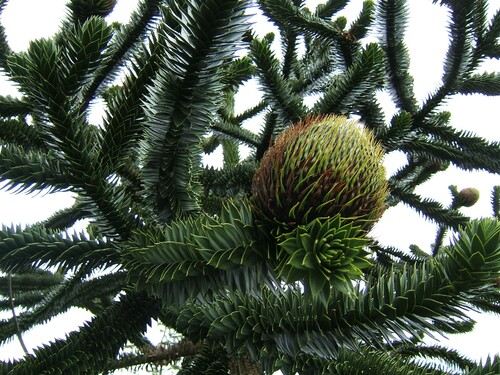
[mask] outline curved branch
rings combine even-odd
[[[108,369],[112,371],[135,366],[147,364],[154,364],[167,365],[176,361],[184,357],[196,355],[203,346],[203,341],[197,342],[196,344],[187,339],[182,339],[182,340],[167,347],[160,346],[150,350],[143,354],[137,354],[133,353],[124,355],[114,362],[109,365]]]
[[[25,344],[23,340],[20,328],[18,323],[17,318],[15,311],[15,307],[13,298],[12,279],[12,275],[10,272],[8,275],[8,281],[9,299],[11,307],[12,314],[14,325],[15,323],[16,334],[21,346],[23,350],[26,355],[30,355]]]

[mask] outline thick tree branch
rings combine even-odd
[[[182,340],[167,347],[159,346],[157,348],[148,350],[146,353],[142,354],[130,353],[132,354],[126,354],[122,356],[115,362],[110,364],[108,370],[114,370],[152,363],[150,364],[166,365],[170,364],[184,357],[195,355],[203,347],[203,342],[201,341],[195,344],[187,339],[182,339]]]

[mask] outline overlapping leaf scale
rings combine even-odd
[[[183,280],[173,281],[166,283],[156,284],[138,285],[151,295],[159,297],[165,305],[170,307],[172,305],[182,306],[189,301],[195,300],[198,302],[202,295],[210,299],[217,295],[223,295],[237,290],[248,291],[261,288],[265,285],[269,288],[277,286],[273,269],[263,262],[260,262],[249,266],[242,266],[228,270],[222,270],[211,267],[207,268],[205,274],[197,277],[190,277]],[[190,337],[197,341],[203,339],[206,335],[205,328],[201,327],[197,327],[190,331]],[[174,319],[168,322],[169,327],[176,324],[177,314]]]
[[[500,58],[500,42],[493,47],[491,47],[487,55],[488,58],[496,59]]]
[[[413,117],[409,112],[403,110],[393,115],[391,119],[390,126],[386,127],[382,127],[376,137],[380,140],[384,148],[388,152],[398,149],[401,145],[402,142],[410,142],[415,136],[413,131],[412,133]]]
[[[324,2],[319,4],[318,4],[314,12],[315,16],[328,19],[332,17],[337,12],[341,10],[348,4],[348,0],[328,0]]]
[[[13,363],[10,361],[8,362],[0,361],[0,373],[3,373],[8,374],[9,372],[13,367]]]
[[[287,24],[292,27],[303,32],[311,33],[319,37],[321,37],[331,41],[338,41],[343,39],[342,32],[331,22],[305,11],[297,6],[290,0],[259,0],[259,4],[266,15],[282,24]]]
[[[500,142],[487,142],[477,137],[464,137],[455,140],[455,145],[451,145],[445,140],[430,136],[416,136],[400,145],[399,149],[413,156],[426,157],[441,163],[451,162],[460,168],[467,170],[486,170],[492,173],[498,173],[500,170]],[[461,145],[461,141],[470,142],[470,145]]]
[[[63,277],[60,273],[53,273],[49,271],[39,270],[31,270],[28,272],[23,272],[0,277],[1,282],[0,285],[0,293],[4,295],[9,295],[8,284],[10,279],[14,296],[18,293],[23,293],[43,289],[47,289],[56,285],[62,281]]]
[[[398,187],[393,184],[390,188],[392,196],[410,206],[426,217],[438,223],[444,224],[451,227],[456,227],[460,224],[464,224],[470,219],[455,209],[448,209],[443,207],[442,204],[430,198],[423,198],[414,193]]]
[[[189,334],[198,333],[201,327],[209,337],[224,339],[229,349],[234,350],[244,345],[252,355],[257,355],[262,347],[269,349],[277,347],[281,353],[297,355],[303,346],[308,343],[315,331],[323,335],[336,329],[330,315],[316,304],[301,299],[299,291],[291,289],[283,293],[275,294],[267,289],[261,291],[247,293],[234,292],[228,298],[219,297],[209,304],[190,303],[178,313],[177,328],[182,332]],[[341,333],[337,331],[338,341],[328,341],[333,352],[341,341],[343,345],[352,340],[352,336],[349,332]]]
[[[482,289],[473,294],[471,294],[469,300],[470,304],[476,308],[481,311],[488,312],[492,312],[500,315],[500,291],[498,287],[494,287],[498,285],[496,281],[492,283],[492,287],[487,290],[486,289]]]
[[[8,64],[10,78],[18,84],[21,90],[26,96],[26,100],[30,103],[37,114],[45,114],[50,99],[57,103],[62,103],[67,99],[61,96],[62,92],[59,90],[63,83],[58,71],[58,61],[59,49],[53,40],[41,39],[30,42],[28,51],[9,55],[7,62]]]
[[[107,235],[127,237],[134,221],[131,217],[129,200],[112,186],[106,184],[95,168],[95,142],[93,130],[89,127],[85,117],[72,103],[71,90],[76,81],[72,80],[66,85],[65,78],[70,78],[73,61],[66,61],[70,66],[62,65],[61,48],[52,40],[42,40],[31,42],[28,52],[9,56],[9,64],[13,78],[18,81],[23,91],[27,93],[27,97],[35,104],[37,116],[40,116],[44,130],[52,139],[48,142],[50,146],[63,151],[65,155],[65,163],[74,178],[79,178],[77,185],[85,191],[85,195],[94,201],[108,224]],[[95,67],[98,62],[93,59],[100,59],[100,49],[106,45],[102,40],[100,27],[92,28],[92,19],[86,23],[91,29],[80,35],[75,32],[75,38],[92,46],[87,47],[81,44],[75,45],[75,57],[81,57],[88,60],[78,62],[80,68],[87,71],[78,72],[76,79],[84,79]],[[104,27],[105,21],[94,21]],[[78,46],[82,47],[83,51],[78,51]]]
[[[184,213],[197,210],[198,205],[196,200],[199,188],[196,179],[200,163],[200,139],[206,133],[222,99],[219,92],[222,88],[220,68],[233,58],[234,47],[241,39],[247,27],[245,21],[247,17],[244,13],[246,2],[233,0],[213,0],[209,1],[192,1],[180,5],[171,1],[170,7],[165,9],[165,22],[168,26],[159,39],[166,51],[159,74],[157,75],[146,99],[147,128],[142,149],[144,164],[142,176],[146,195],[150,205],[158,214],[159,219],[163,221]]]
[[[138,2],[136,10],[131,13],[128,23],[121,26],[118,30],[114,30],[112,43],[108,44],[107,57],[105,63],[98,67],[91,83],[86,86],[82,94],[82,103],[88,103],[97,92],[102,93],[99,89],[106,86],[114,81],[124,64],[129,58],[133,58],[133,54],[142,46],[140,42],[151,30],[151,23],[159,17],[161,0],[142,0]]]
[[[274,54],[269,43],[265,40],[256,39],[251,41],[251,55],[257,67],[258,74],[266,100],[273,105],[280,115],[281,119],[284,124],[289,124],[295,122],[305,115],[305,107],[299,95],[293,91],[290,82],[286,80],[281,71],[281,63]]]
[[[432,345],[428,346],[424,345],[406,345],[398,345],[393,349],[395,354],[398,354],[402,359],[407,358],[412,358],[416,359],[421,358],[425,358],[429,360],[436,360],[446,364],[446,367],[456,369],[465,369],[474,367],[475,363],[466,357],[462,355],[456,350],[439,345]]]
[[[445,375],[446,373],[435,366],[431,364],[421,364],[413,363],[391,352],[374,350],[368,347],[363,347],[355,351],[340,349],[334,361],[325,359],[320,356],[302,354],[294,358],[283,356],[275,363],[274,369],[281,369],[286,374],[305,373],[343,375],[359,375],[368,373],[375,375],[384,375],[388,374],[401,375],[405,375],[410,373],[416,375]],[[322,348],[328,350],[327,343],[323,342]]]
[[[43,300],[45,291],[38,292],[34,291],[17,294],[11,304],[10,296],[3,296],[0,300],[0,311],[7,312],[7,314],[12,314],[12,303],[15,308],[28,308],[39,303]],[[7,285],[7,283],[4,284]]]
[[[77,306],[96,314],[100,313],[102,309],[106,308],[115,300],[117,296],[127,288],[126,281],[126,271],[116,271],[116,268],[114,272],[108,273],[98,277],[93,277],[91,276],[84,279],[73,288],[73,300],[70,302],[71,306]]]
[[[465,94],[472,94],[479,93],[485,95],[497,96],[500,95],[500,73],[495,72],[491,73],[474,74],[463,80],[460,84],[458,89],[460,93]]]
[[[49,229],[62,231],[67,229],[73,226],[77,221],[91,216],[92,210],[80,201],[76,201],[74,205],[68,208],[63,209],[57,211],[46,219],[36,224]]]
[[[130,239],[125,246],[124,256],[125,266],[129,273],[129,279],[140,288],[148,284],[158,284],[200,276],[207,272],[207,264],[200,252],[193,246],[192,239],[193,234],[201,224],[201,220],[186,219],[182,221],[175,221],[164,228],[145,228],[134,231]]]
[[[279,247],[277,272],[290,284],[302,279],[306,291],[305,295],[314,300],[318,299],[326,305],[332,288],[347,294],[351,293],[353,280],[359,279],[363,274],[361,270],[371,265],[367,257],[368,253],[363,249],[369,241],[359,234],[359,228],[350,223],[346,224],[341,222],[340,215],[327,219],[316,219],[305,225],[299,226],[289,233],[284,233],[277,237]]]
[[[285,79],[287,79],[291,77],[293,73],[293,69],[297,63],[298,57],[299,36],[296,30],[291,29],[288,25],[279,24],[278,27],[281,31],[281,42],[283,54],[282,63],[282,74]]]
[[[376,9],[375,2],[371,0],[364,0],[362,8],[358,16],[352,23],[350,27],[345,36],[353,42],[360,40],[365,37],[368,32],[375,17],[375,13]]]
[[[493,278],[498,277],[500,252],[498,221],[495,225],[486,223],[468,226],[469,232],[477,233],[475,238],[461,232],[462,248],[433,259],[389,272],[378,272],[379,276],[368,280],[366,287],[357,289],[355,299],[334,293],[326,309],[303,298],[302,292],[291,288],[281,293],[264,290],[258,292],[246,293],[235,292],[227,297],[217,297],[207,309],[207,304],[191,304],[179,311],[178,330],[189,332],[196,327],[205,327],[208,336],[225,339],[228,346],[235,348],[245,345],[250,352],[258,352],[260,347],[277,347],[279,351],[288,355],[296,355],[309,345],[315,345],[315,341],[328,338],[330,350],[340,347],[355,349],[360,341],[378,343],[381,336],[390,342],[396,339],[410,344],[411,337],[435,331],[433,319],[437,318],[441,324],[451,324],[466,318],[462,309],[467,307],[468,302],[463,293],[489,283]],[[454,282],[453,275],[459,275],[462,279]]]
[[[452,148],[454,153],[463,153],[471,161],[456,161],[457,157],[450,160],[465,169],[479,168],[489,170],[493,173],[498,173],[498,165],[499,151],[498,142],[488,142],[470,131],[458,130],[449,125],[451,113],[444,111],[432,112],[426,119],[418,124],[414,123],[415,127],[416,133],[421,141],[431,142],[436,141],[437,144],[446,143],[451,150]],[[481,167],[478,156],[477,156],[481,151],[487,158]],[[403,142],[402,148],[406,147],[406,142]],[[411,137],[408,142],[411,143]]]
[[[499,22],[500,14],[499,10],[496,10],[497,13],[491,18],[491,23],[488,22],[490,17],[488,15],[489,1],[478,1],[474,3],[472,10],[474,15],[472,19],[472,29],[474,40],[473,65],[483,62],[487,58],[491,48],[495,45],[495,41],[491,39],[493,34],[497,33],[497,39],[500,33]]]
[[[108,265],[119,265],[116,250],[109,240],[103,238],[87,237],[84,233],[71,235],[35,226],[22,229],[21,227],[11,228],[3,226],[0,232],[0,268],[4,271],[16,271],[31,267],[44,267],[57,266],[64,270],[74,269],[83,264],[96,267]]]
[[[500,10],[499,8],[491,19],[489,26],[481,36],[480,41],[477,46],[475,53],[479,56],[489,58],[498,58],[499,49],[498,38],[500,35]]]
[[[491,282],[500,276],[500,223],[497,219],[489,219],[473,220],[463,228],[459,229],[457,236],[449,247],[445,248],[446,257],[445,268],[446,273],[457,289],[480,287],[486,283]]]
[[[100,235],[116,238],[127,239],[133,229],[139,225],[139,218],[133,201],[131,192],[118,183],[117,179],[106,181],[101,180],[87,181],[84,185],[85,193],[80,196],[80,199],[89,210],[93,210],[93,218],[98,225]]]
[[[210,225],[215,225],[219,230],[228,228],[236,223],[249,223],[252,219],[248,208],[243,210],[234,206],[218,216],[220,221],[226,225],[220,225],[212,220],[199,220],[192,225],[190,230],[186,230],[186,220],[182,225],[178,239],[185,234],[190,234],[182,238],[184,242],[167,243],[159,241],[159,237],[165,237],[165,233],[149,236],[150,243],[158,243],[158,246],[169,245],[162,254],[155,247],[151,254],[146,255],[150,250],[146,248],[143,253],[138,249],[141,254],[136,254],[134,249],[127,255],[125,267],[129,270],[129,281],[157,296],[161,297],[165,304],[183,304],[189,299],[201,295],[208,296],[221,293],[225,293],[229,290],[246,290],[257,289],[264,285],[275,286],[274,271],[264,262],[255,262],[263,254],[267,254],[267,247],[261,244],[262,248],[257,248],[254,243],[255,230],[245,224],[244,235],[238,234],[239,239],[234,240],[225,233],[217,233],[227,238],[220,238],[210,241],[204,236],[199,236],[200,232],[213,237]],[[182,259],[178,261],[168,252],[175,246],[185,246],[184,251],[177,256]],[[171,263],[166,262],[161,264],[145,263],[144,256],[162,263],[161,256],[167,257],[171,256]],[[208,243],[211,248],[203,250],[198,242],[202,244]],[[233,240],[229,248],[220,248]],[[247,258],[251,265],[241,265]],[[175,277],[175,280],[167,280],[166,277]],[[203,225],[207,228],[200,229]],[[168,233],[169,238],[173,233]],[[236,211],[242,211],[239,215]]]
[[[273,111],[268,111],[264,117],[264,125],[259,132],[259,136],[261,140],[259,147],[256,148],[255,157],[257,161],[260,161],[267,150],[272,144],[272,140],[284,129],[284,124],[279,121],[278,114]]]
[[[80,180],[80,186],[95,178],[97,172],[94,167],[95,165],[95,151],[96,146],[93,141],[92,130],[89,126],[85,118],[85,114],[77,114],[68,109],[56,104],[49,109],[49,118],[52,124],[51,128],[52,138],[49,146],[62,151],[64,155],[63,163],[72,175]]]
[[[214,194],[220,196],[231,196],[238,195],[238,193],[248,194],[248,196],[251,192],[249,187],[257,166],[252,162],[245,162],[237,164],[233,167],[221,169],[209,168],[204,168],[201,173],[199,178],[204,188],[206,194]]]
[[[91,18],[82,25],[78,25],[64,36],[64,45],[59,45],[53,40],[40,39],[31,42],[27,52],[10,55],[8,60],[10,75],[19,85],[21,89],[40,112],[44,113],[48,108],[62,106],[74,97],[96,69],[101,60],[101,55],[111,36],[111,28],[107,26],[105,20],[98,18]]]
[[[498,220],[500,220],[500,185],[497,185],[493,187],[491,194],[491,199],[493,215],[492,216]]]
[[[56,157],[52,152],[44,153],[37,151],[27,151],[22,146],[12,145],[3,145],[0,150],[0,180],[5,181],[3,188],[17,192],[34,192],[48,189],[48,191],[63,191],[68,189],[72,179],[60,164]]]
[[[241,204],[238,208],[230,202],[223,208],[220,220],[210,219],[205,223],[201,223],[198,233],[194,233],[193,240],[194,244],[207,262],[207,264],[215,268],[225,270],[230,270],[243,265],[250,265],[256,262],[261,258],[256,247],[256,231],[253,225],[252,213],[248,204]]]
[[[74,175],[79,175],[83,172],[87,179],[96,174],[94,149],[92,129],[88,125],[85,116],[79,105],[79,94],[82,88],[90,79],[104,57],[103,52],[111,37],[111,28],[107,26],[105,20],[101,18],[91,17],[83,25],[77,24],[74,29],[64,34],[64,45],[58,47],[56,64],[52,69],[60,81],[55,93],[48,93],[47,115],[52,124],[50,129],[53,136],[55,145],[65,153],[66,157],[74,171]]]
[[[257,147],[260,143],[257,135],[251,131],[234,124],[221,120],[212,123],[210,127],[217,135],[228,138],[237,140],[240,143],[247,145],[251,147]]]
[[[82,25],[78,24],[74,29],[65,34],[64,44],[60,45],[53,40],[46,40],[42,39],[31,42],[27,52],[11,55],[8,60],[12,78],[19,83],[21,89],[34,105],[36,115],[41,119],[42,128],[52,139],[48,141],[50,146],[58,148],[63,151],[78,174],[92,175],[91,159],[88,155],[94,146],[90,144],[89,130],[84,115],[75,104],[78,92],[92,74],[102,59],[102,52],[111,36],[111,31],[103,19],[91,18]]]
[[[163,228],[148,228],[135,231],[127,245],[124,253],[125,265],[129,272],[129,279],[141,287],[148,285],[154,285],[193,278],[202,278],[220,272],[216,270],[232,270],[243,265],[250,265],[256,262],[260,256],[256,247],[256,231],[253,226],[253,220],[249,206],[245,204],[238,207],[231,203],[227,203],[224,207],[221,214],[217,220],[207,216],[202,216],[195,220],[191,219],[179,220],[173,222]]]
[[[117,89],[103,93],[108,105],[105,111],[104,120],[104,126],[102,138],[102,146],[99,151],[98,160],[102,170],[106,173],[116,170],[117,166],[128,156],[136,152],[144,131],[144,113],[142,100],[148,91],[148,87],[152,82],[157,70],[159,61],[162,57],[162,47],[154,34],[149,37],[149,43],[141,45],[133,54],[129,60],[128,71],[123,80],[123,84]],[[159,25],[160,30],[163,24]]]
[[[475,4],[467,2],[461,3],[454,3],[451,9],[451,21],[449,25],[449,29],[451,34],[451,42],[448,49],[444,63],[443,86],[450,88],[457,82],[458,82],[473,68],[472,64],[473,49],[474,45],[473,40],[473,29],[475,14],[474,10]]]
[[[373,5],[368,2],[364,2],[362,11],[350,30],[344,31],[345,22],[345,18],[341,17],[334,21],[327,20],[311,13],[289,0],[260,0],[259,2],[265,14],[274,20],[278,20],[282,24],[287,24],[296,31],[320,40],[330,45],[330,50],[335,56],[338,63],[345,67],[349,67],[353,61],[353,56],[359,50],[360,44],[356,39],[356,36],[363,36],[366,30],[367,23],[366,15],[370,14],[373,9]],[[336,21],[343,18],[343,24]]]
[[[197,353],[191,358],[190,362],[186,364],[178,374],[181,375],[197,375],[201,374],[210,375],[227,375],[230,361],[230,357],[222,344],[218,342],[214,342],[206,341],[197,351]]]
[[[357,306],[347,301],[346,307],[349,311],[346,316],[346,321],[354,322],[359,318],[355,312],[358,306],[371,323],[382,324],[387,324],[401,340],[406,341],[404,324],[410,327],[409,332],[418,332],[418,329],[425,331],[432,331],[432,325],[429,319],[442,313],[446,313],[449,318],[456,316],[462,316],[455,306],[462,301],[453,302],[452,298],[456,297],[447,281],[440,273],[439,266],[435,265],[430,261],[412,265],[395,271],[396,276],[391,276],[390,271],[374,279],[367,280],[370,286],[364,294],[361,303]]]
[[[0,120],[0,143],[12,144],[24,147],[26,150],[33,149],[45,149],[42,135],[36,127],[29,125],[24,121],[18,119],[14,119],[10,119]]]
[[[376,44],[369,44],[356,55],[352,64],[345,72],[332,77],[325,88],[325,93],[315,104],[312,111],[319,114],[336,113],[349,113],[356,112],[360,103],[366,100],[370,100],[376,88],[382,85],[384,78],[384,54],[381,48]]]
[[[450,320],[446,321],[434,320],[433,323],[436,332],[438,331],[443,334],[456,334],[467,333],[472,332],[477,322],[469,318],[462,318],[459,320]],[[469,306],[473,304],[470,299],[468,295],[466,298]]]
[[[32,108],[29,102],[25,101],[25,100],[9,96],[0,95],[0,116],[5,117],[23,116],[27,115],[31,112]]]
[[[6,63],[5,59],[12,51],[7,40],[5,29],[2,24],[1,26],[0,24],[0,67],[3,69],[7,68],[6,67]],[[7,4],[8,0],[1,0],[0,3],[0,14],[2,13],[4,9]]]
[[[304,55],[294,66],[294,72],[297,78],[291,77],[290,82],[294,91],[300,93],[300,95],[313,94],[318,94],[322,93],[324,85],[328,82],[328,76],[333,70],[336,65],[334,57],[331,53],[331,46],[327,43],[317,40],[310,40],[305,37],[305,45],[306,51]]]
[[[268,103],[264,100],[262,100],[256,105],[238,114],[233,118],[233,122],[241,124],[244,121],[251,119],[261,113],[268,107]]]
[[[409,254],[405,251],[396,248],[392,246],[383,246],[376,241],[369,248],[375,252],[377,256],[375,260],[378,266],[387,269],[398,263],[405,262],[409,264],[413,264],[422,260],[412,254]]]
[[[55,274],[48,271],[35,270],[31,270],[26,273],[10,274],[6,276],[0,277],[0,311],[11,311],[12,305],[19,307],[28,308],[41,302],[44,297],[44,293],[48,292],[50,288],[54,287],[61,283],[63,276],[60,274]]]
[[[400,108],[412,113],[417,110],[417,105],[415,96],[413,92],[413,79],[409,72],[409,54],[404,42],[405,27],[407,22],[408,15],[407,0],[385,0],[378,3],[380,19],[379,27],[380,29],[379,33],[382,37],[382,47],[386,54],[387,67],[386,69],[391,83],[390,88],[392,92],[393,99]]]
[[[493,356],[487,356],[486,359],[480,361],[480,363],[469,370],[468,375],[494,375],[500,373],[500,356],[497,354]]]
[[[444,70],[442,81],[442,85],[429,96],[422,107],[415,115],[415,122],[418,124],[440,105],[447,95],[456,91],[460,82],[476,67],[473,63],[473,45],[472,26],[473,13],[471,9],[474,3],[470,2],[456,2],[452,8],[450,24],[449,23],[450,39],[450,44],[443,64]]]
[[[106,297],[112,299],[122,290],[125,285],[125,273],[119,272],[93,279],[82,281],[81,275],[76,275],[45,291],[42,299],[38,302],[16,316],[11,318],[0,321],[0,342],[4,342],[14,337],[19,331],[23,332],[28,330],[37,325],[43,324],[74,306],[78,306],[88,308],[97,298]]]
[[[224,67],[223,72],[223,76],[221,82],[225,84],[228,87],[236,88],[244,82],[250,79],[254,76],[255,72],[255,67],[252,60],[249,56],[245,56],[232,60],[228,65]]]
[[[394,129],[388,127],[383,109],[378,100],[375,94],[371,98],[367,98],[361,103],[357,110],[357,114],[363,119],[363,124],[372,131],[376,139],[380,142],[387,153],[399,146],[398,138],[385,135],[390,131]],[[398,135],[405,139],[409,137],[405,130],[400,128],[401,129],[397,129]]]
[[[65,340],[56,340],[52,344],[36,349],[34,355],[6,365],[12,375],[33,374],[40,374],[44,372],[69,374],[98,373],[105,371],[109,361],[115,358],[121,348],[139,332],[144,332],[153,319],[157,317],[159,310],[158,302],[142,294],[129,292],[111,307],[94,318],[90,323],[86,324],[77,332],[70,333]]]
[[[485,33],[488,28],[488,1],[479,1],[474,4],[473,9],[474,14],[473,23],[473,31],[476,41],[476,43],[480,43],[480,40]]]
[[[63,30],[62,39],[63,47],[60,55],[59,66],[64,77],[63,86],[65,94],[71,97],[77,94],[86,85],[90,82],[93,76],[105,57],[103,53],[107,46],[112,36],[112,29],[102,17],[89,17],[83,24],[77,23],[72,30]]]
[[[400,168],[388,179],[391,186],[397,186],[402,189],[412,190],[407,188],[408,184],[413,188],[415,184],[414,185],[414,181],[420,179],[418,177],[429,161],[425,158],[408,158],[408,163]]]

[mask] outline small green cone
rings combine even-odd
[[[479,190],[478,189],[469,187],[470,188],[465,188],[461,190],[458,194],[456,198],[457,200],[456,204],[461,207],[470,207],[474,205],[479,200],[480,194]]]

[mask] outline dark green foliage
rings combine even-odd
[[[387,59],[387,72],[389,76],[391,93],[396,103],[401,109],[410,113],[414,113],[417,109],[417,105],[413,90],[413,80],[409,72],[409,58],[407,48],[404,43],[405,28],[407,23],[408,17],[407,5],[405,1],[391,0],[393,1],[381,1],[380,26],[386,39],[382,43],[386,53]]]
[[[93,16],[99,16],[104,17],[108,15],[112,10],[116,2],[116,0],[75,0],[71,0],[68,5],[75,22],[83,22],[89,18]]]
[[[280,251],[278,256],[279,264],[277,268],[278,272],[289,284],[303,279],[306,295],[311,296],[313,300],[318,299],[326,304],[330,296],[331,288],[340,290],[347,294],[352,292],[352,281],[363,275],[362,269],[369,267],[371,263],[365,258],[368,254],[363,248],[368,244],[367,240],[360,235],[361,230],[352,223],[346,224],[342,223],[341,215],[337,215],[327,220],[316,219],[305,225],[299,225],[292,231],[278,236],[279,246]]]
[[[145,100],[149,103],[146,107],[146,125],[142,177],[144,181],[144,193],[147,199],[146,203],[158,217],[160,222],[198,210],[196,197],[199,188],[195,179],[199,171],[200,155],[199,140],[208,130],[213,114],[219,105],[218,92],[221,88],[219,70],[224,62],[229,60],[233,56],[235,44],[246,29],[243,2],[206,2],[197,10],[198,5],[186,3],[186,9],[174,4],[164,12],[164,21],[167,26],[158,41],[162,47],[164,55],[159,63],[161,70],[154,80]],[[189,30],[188,34],[181,33],[181,29]]]
[[[143,331],[152,318],[155,318],[158,313],[158,303],[143,294],[136,294],[132,292],[121,298],[119,302],[113,305],[76,332],[69,334],[65,340],[58,340],[46,346],[37,349],[34,354],[19,362],[14,362],[15,366],[11,366],[10,374],[42,373],[43,370],[49,373],[82,374],[94,374],[96,369],[104,369],[108,358],[116,356],[121,346],[125,344],[127,340],[132,340],[137,331]]]
[[[0,231],[0,249],[2,268],[8,271],[18,271],[30,267],[45,266],[43,267],[57,266],[62,270],[75,269],[82,265],[89,265],[96,268],[108,265],[118,265],[119,256],[109,240],[92,237],[88,240],[84,234],[79,235],[75,233],[70,237],[49,229],[41,227],[11,228],[3,227]]]
[[[359,13],[348,19],[342,12],[350,1],[328,0],[311,10],[301,0],[140,0],[128,23],[110,25],[104,17],[114,8],[114,0],[70,0],[58,33],[50,38],[34,40],[24,52],[12,52],[0,24],[0,70],[19,89],[19,97],[0,95],[0,180],[2,188],[18,193],[72,192],[76,202],[35,224],[15,227],[6,222],[0,231],[0,312],[0,343],[22,338],[23,333],[77,306],[94,314],[81,328],[16,360],[0,363],[0,374],[97,374],[139,364],[181,363],[180,374],[226,374],[245,362],[253,373],[316,374],[499,374],[498,354],[479,364],[448,348],[424,345],[424,336],[470,332],[476,323],[465,314],[469,308],[500,314],[500,186],[491,192],[492,217],[473,221],[460,210],[474,203],[451,185],[452,204],[444,206],[437,197],[423,197],[418,188],[451,165],[459,169],[500,173],[500,144],[455,128],[453,115],[442,108],[452,95],[500,95],[500,73],[482,71],[482,62],[500,57],[500,10],[489,19],[487,1],[434,0],[447,9],[449,40],[441,84],[421,103],[414,92],[406,37],[410,2],[403,0],[363,1]],[[403,203],[438,226],[437,238],[431,248],[383,246],[355,224],[343,222],[326,208],[312,221],[274,231],[265,226],[251,202],[259,185],[252,187],[253,177],[279,134],[302,119],[333,114],[357,117],[387,152],[401,152],[407,162],[387,178],[390,191],[385,203],[388,208]],[[178,332],[189,351],[155,346],[145,336],[146,327],[154,320]],[[249,21],[252,6],[258,6],[277,28],[277,34],[258,35]],[[239,89],[256,81],[262,95],[244,110],[239,110]],[[92,124],[88,116],[96,103],[103,103],[103,124]],[[387,118],[379,92],[388,92],[396,109]],[[221,149],[220,167],[202,165],[203,154],[215,154]],[[289,175],[277,174],[272,193],[278,195]],[[296,180],[304,181],[311,168],[303,168]],[[305,214],[314,202],[303,198]],[[445,242],[446,231],[453,231],[451,245]],[[355,198],[344,197],[342,208]],[[316,150],[306,162],[315,163]],[[0,13],[8,3],[0,0]],[[310,142],[300,147],[316,147]]]
[[[421,332],[431,332],[435,329],[430,322],[437,318],[442,326],[453,325],[464,317],[460,309],[469,305],[468,296],[478,295],[483,292],[476,286],[491,278],[490,267],[498,265],[498,260],[486,254],[498,254],[499,244],[496,237],[499,233],[498,226],[485,245],[475,251],[470,247],[465,254],[463,244],[471,241],[476,229],[478,234],[496,222],[474,222],[461,234],[457,243],[438,258],[432,258],[418,265],[407,266],[367,279],[367,288],[356,290],[354,297],[334,292],[325,307],[304,297],[299,289],[290,289],[279,294],[264,291],[249,293],[236,292],[232,295],[217,298],[210,306],[191,304],[179,312],[178,324],[189,333],[199,327],[206,327],[209,337],[216,338],[226,337],[226,342],[237,348],[246,346],[250,353],[258,351],[260,346],[268,347],[265,353],[279,352],[281,356],[289,356],[297,361],[297,356],[313,353],[323,359],[333,361],[341,349],[359,350],[361,342],[367,342],[380,349],[380,336],[390,340],[402,340],[410,344],[409,333],[415,332],[417,341]],[[456,283],[446,275],[460,274],[470,278],[464,285],[458,275]],[[280,332],[274,332],[273,324],[279,324]],[[479,263],[478,258],[486,260]],[[276,317],[277,323],[270,317]],[[413,327],[408,333],[407,327]]]

